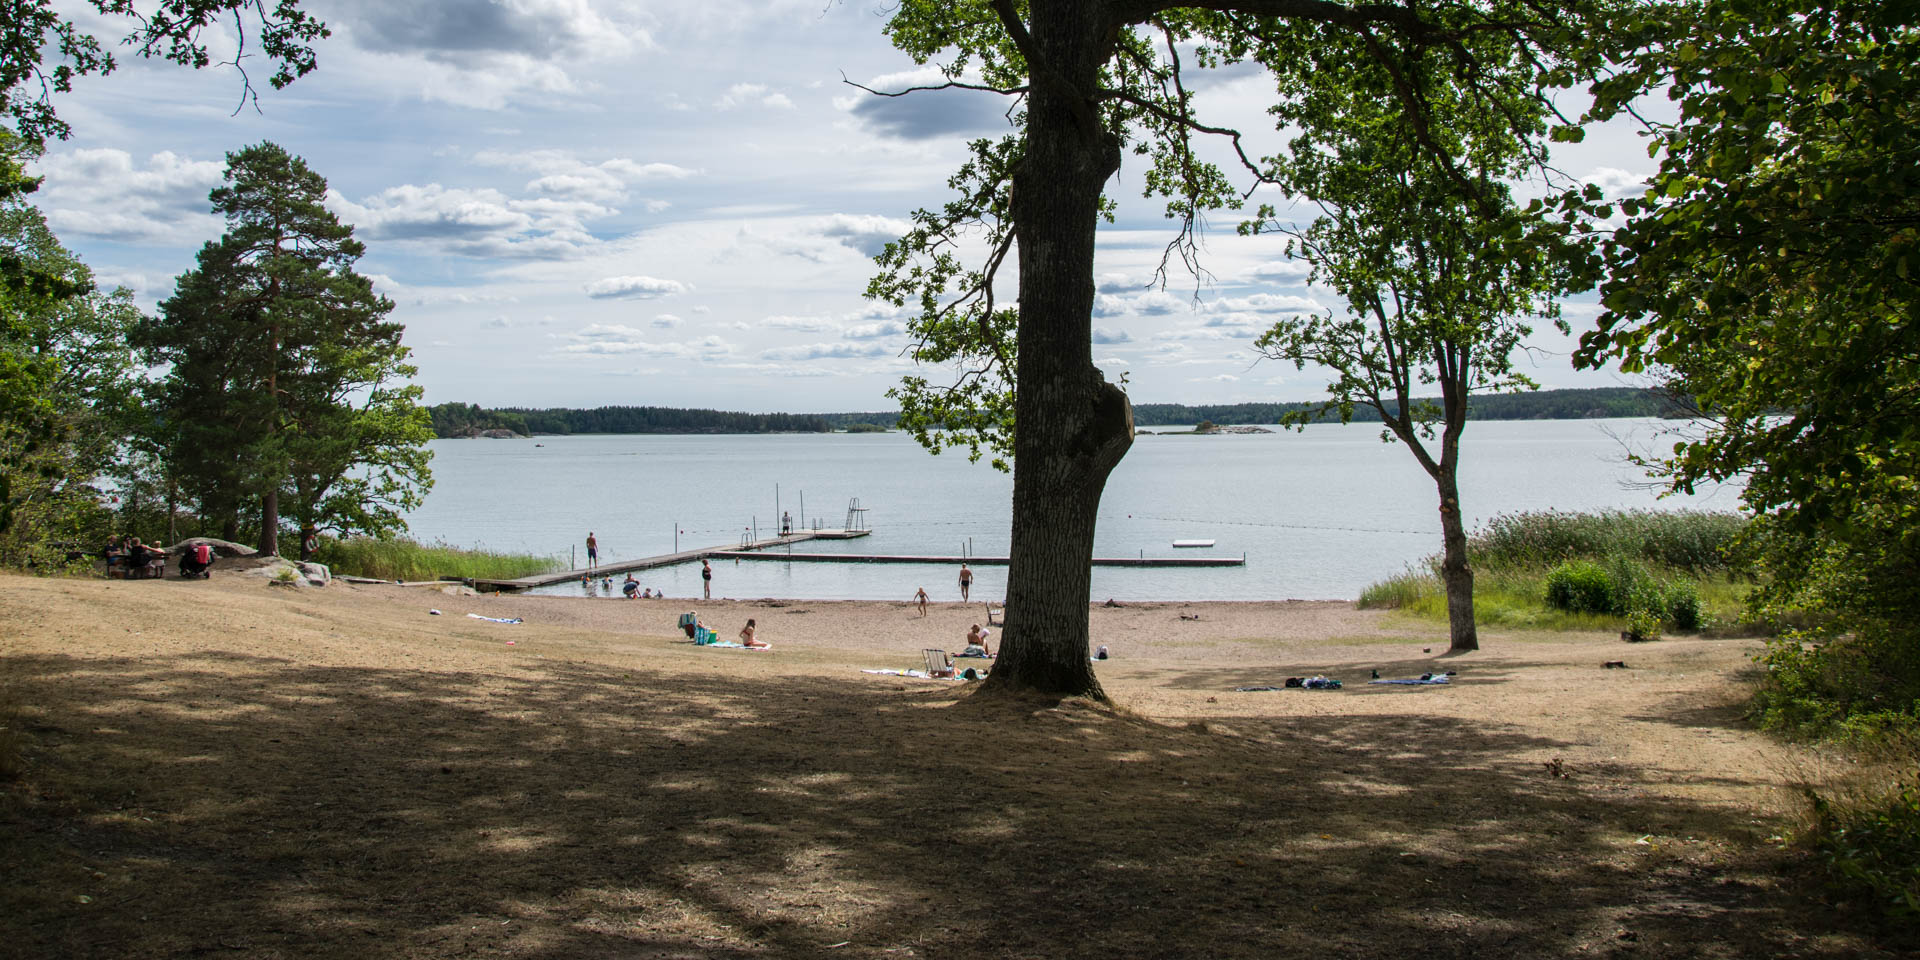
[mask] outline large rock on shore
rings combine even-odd
[[[215,538],[203,537],[192,537],[184,540],[166,549],[170,555],[183,555],[190,547],[204,543],[212,547],[216,556],[222,558],[250,558],[259,556],[258,550],[250,546]]]

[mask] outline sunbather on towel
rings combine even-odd
[[[977,623],[972,625],[967,635],[967,643],[965,648],[959,655],[963,657],[979,657],[986,658],[994,656],[987,647],[987,638],[990,632]]]
[[[770,648],[770,644],[756,639],[756,623],[755,619],[750,618],[740,632],[739,636],[743,646],[749,648],[763,649]]]

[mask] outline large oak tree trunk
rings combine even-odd
[[[1018,232],[1019,309],[1013,510],[1006,629],[988,688],[1104,697],[1088,659],[1090,566],[1098,506],[1106,479],[1133,441],[1131,407],[1123,392],[1106,381],[1091,359],[1092,269],[1101,190],[1120,164],[1119,142],[1100,125],[1090,96],[1113,39],[1105,4],[1096,0],[1055,0],[1032,3],[1031,35],[1043,62],[1029,66],[1036,75],[1030,99],[1025,153],[1013,181],[1012,203]]]

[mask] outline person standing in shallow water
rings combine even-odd
[[[586,538],[585,544],[589,568],[590,567],[597,565],[597,539],[591,530]]]
[[[701,562],[702,566],[701,570],[701,574],[703,582],[703,599],[710,599],[711,595],[711,589],[712,571],[708,560],[703,558]]]
[[[970,588],[973,582],[973,573],[963,561],[959,573],[958,582],[963,602],[969,599]]]

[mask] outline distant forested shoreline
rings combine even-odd
[[[684,434],[825,433],[836,428],[820,415],[779,413],[764,414],[642,406],[609,406],[586,409],[555,408],[535,409],[510,407],[493,409],[455,402],[428,407],[436,435],[442,438],[509,435],[632,434]]]
[[[590,409],[489,407],[454,402],[428,407],[436,434],[440,438],[546,434],[816,433],[838,431],[863,432],[897,428],[897,412],[860,412],[809,414],[762,414],[656,407],[609,406]],[[1474,397],[1469,407],[1473,420],[1591,419],[1621,417],[1676,417],[1687,412],[1666,395],[1651,389],[1618,387],[1554,390]],[[1185,425],[1208,421],[1220,424],[1274,424],[1286,413],[1317,408],[1317,402],[1186,405],[1167,403],[1136,404],[1133,412],[1139,427]],[[1378,422],[1378,414],[1368,408],[1355,407],[1352,419],[1357,422]],[[1330,422],[1339,420],[1337,412],[1329,412],[1320,419]]]

